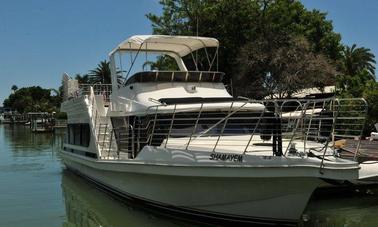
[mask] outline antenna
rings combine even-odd
[[[198,13],[199,15],[198,11],[198,7],[197,9],[196,18],[196,36],[198,37],[199,30],[198,26],[199,28],[199,20]]]
[[[196,37],[200,36],[199,35],[199,7],[200,1],[198,1],[198,3],[196,11]],[[198,50],[196,50],[196,65],[198,65]]]

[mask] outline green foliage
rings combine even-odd
[[[374,54],[372,54],[370,49],[362,47],[357,48],[355,44],[351,47],[345,46],[342,52],[342,57],[339,62],[340,67],[340,74],[337,80],[337,86],[339,95],[343,96],[356,97],[360,97],[362,96],[367,83],[371,82],[375,82],[375,63],[376,63]]]
[[[232,78],[239,80],[243,79],[238,75],[240,66],[238,59],[241,49],[251,48],[258,49],[262,52],[267,48],[275,50],[283,43],[289,43],[293,40],[305,38],[308,43],[308,51],[317,56],[323,55],[324,61],[331,63],[339,58],[342,47],[340,43],[340,35],[334,32],[331,21],[326,20],[326,14],[316,10],[308,11],[299,1],[285,0],[236,0],[232,1],[226,0],[204,0],[200,1],[190,0],[160,0],[163,10],[162,16],[148,14],[147,17],[152,23],[154,34],[183,35],[195,35],[213,37],[217,38],[221,44],[219,63],[219,70],[226,73],[226,84]],[[269,69],[269,60],[257,63],[257,69],[250,68],[240,84],[241,87],[236,86],[236,91],[246,91],[244,84],[253,84],[256,79],[253,75],[259,74],[264,75],[272,70],[265,70],[265,74],[260,71],[264,68]],[[252,95],[256,97],[262,94],[248,92],[243,95]],[[290,44],[285,46],[290,49]],[[275,52],[266,50],[271,53]]]
[[[170,70],[174,71],[179,70],[176,62],[173,58],[169,56],[163,55],[164,56],[159,56],[156,62],[150,62],[150,61],[145,63],[146,65],[150,65],[151,66],[151,70],[159,70],[166,71]]]
[[[373,53],[372,54],[370,49],[362,47],[357,48],[356,44],[353,44],[352,47],[345,46],[342,52],[341,65],[341,69],[344,75],[354,76],[362,72],[362,71],[366,71],[370,79],[374,79],[375,71],[375,63],[376,63],[374,54]]]
[[[372,81],[366,82],[366,86],[363,93],[363,97],[364,97],[368,104],[368,116],[365,129],[366,133],[365,134],[369,135],[370,132],[375,130],[374,124],[378,122],[378,82]]]
[[[13,109],[11,110],[16,110],[21,113],[34,112],[51,112],[58,111],[62,98],[58,95],[51,96],[51,89],[44,89],[38,86],[34,86],[32,87],[27,87],[19,89],[12,94],[10,94],[8,98],[4,100],[3,104],[5,108],[6,107]]]
[[[238,61],[239,71],[236,77],[237,81],[235,85],[240,88],[238,92],[247,96],[252,97],[263,98],[267,96],[280,98],[289,97],[295,92],[310,87],[323,87],[333,82],[336,72],[335,67],[328,62],[324,55],[313,53],[310,49],[308,41],[302,37],[296,37],[283,41],[277,41],[278,45],[273,45],[268,41],[264,39],[259,40],[253,44],[246,45],[241,49]]]
[[[89,71],[88,78],[90,83],[92,84],[99,83],[106,84],[110,84],[111,82],[111,78],[110,63],[106,60],[102,61],[101,61],[95,69]]]
[[[100,84],[98,83],[105,84],[111,84],[111,77],[110,62],[106,60],[104,60],[99,63],[95,69],[89,71],[89,73],[82,76],[79,75],[81,74],[77,74],[75,78],[76,79],[78,80],[79,84]],[[123,81],[123,79],[120,71],[117,71],[118,76],[117,77],[117,81],[120,85]]]
[[[337,79],[337,86],[338,90],[337,91],[339,96],[344,97],[362,97],[365,89],[366,84],[370,82],[374,82],[374,79],[371,78],[371,76],[368,71],[364,69],[364,70],[357,72],[356,73],[352,75],[344,74],[339,75]]]
[[[58,119],[67,119],[67,113],[63,112],[59,112],[55,114],[55,118]]]
[[[346,46],[342,52],[342,57],[339,64],[341,72],[337,80],[337,90],[338,96],[350,98],[357,97],[364,97],[368,104],[368,114],[365,128],[364,135],[368,136],[373,129],[374,131],[374,124],[378,122],[378,84],[375,80],[375,63],[376,63],[374,54],[372,54],[370,49],[362,47],[357,48],[355,44],[350,47]]]
[[[12,85],[11,89],[14,93],[18,88],[16,85]]]
[[[81,84],[89,84],[91,83],[90,78],[91,77],[87,74],[86,74],[82,76],[80,74],[76,74],[75,77],[76,80],[78,80],[78,83]]]

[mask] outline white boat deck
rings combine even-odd
[[[171,138],[165,139],[162,143],[161,147],[171,148],[171,149],[198,150],[210,152],[232,153],[237,154],[242,154],[244,153],[252,155],[263,155],[267,154],[272,155],[272,140],[264,140],[260,139],[260,136],[256,135],[251,138],[251,135],[242,135],[240,136],[224,136],[220,137],[216,136],[210,137],[195,137]],[[284,154],[289,145],[295,143],[295,147],[297,150],[297,152],[302,152],[307,151],[310,149],[321,149],[325,146],[323,144],[312,141],[307,141],[306,143],[302,140],[293,140],[290,144],[290,139],[282,139],[282,151]],[[189,146],[187,145],[190,140]]]

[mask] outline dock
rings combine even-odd
[[[371,160],[377,160],[378,162],[378,141],[362,140],[361,141],[360,147],[358,155],[358,160],[359,162]],[[346,141],[345,147],[343,148],[343,152],[341,153],[342,157],[348,158],[352,158],[354,157],[354,153],[358,144],[358,140],[351,140],[351,139]]]

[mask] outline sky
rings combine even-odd
[[[145,15],[150,12],[160,15],[161,7],[157,0],[37,0],[0,0],[0,106],[10,93],[12,85],[16,85],[20,88],[27,86],[40,86],[44,88],[56,88],[60,86],[62,74],[65,72],[72,76],[78,73],[83,74],[96,67],[99,62],[108,58],[108,53],[122,41],[133,35],[140,34],[151,34],[152,30],[151,24]],[[378,1],[374,0],[302,0],[303,4],[309,9],[318,9],[329,14],[327,18],[333,21],[334,30],[342,35],[342,43],[351,45],[355,43],[359,46],[370,48],[374,54],[378,57]]]

